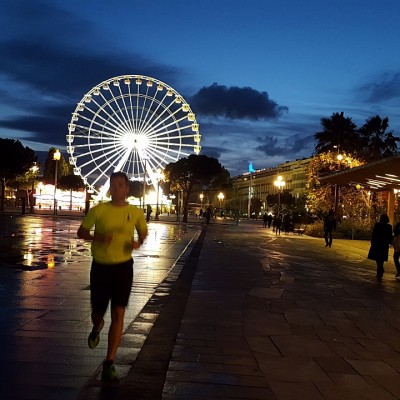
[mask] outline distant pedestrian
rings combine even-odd
[[[326,246],[324,247],[331,247],[332,245],[333,237],[333,233],[336,229],[336,221],[333,210],[330,210],[327,216],[325,217],[324,222],[324,235]]]
[[[275,220],[275,233],[280,235],[281,233],[281,231],[282,219],[280,215],[279,214]]]
[[[151,217],[152,211],[152,207],[148,204],[146,208],[146,221],[149,222]]]
[[[147,227],[142,210],[126,202],[126,197],[129,191],[129,181],[127,175],[121,172],[114,172],[110,178],[110,185],[111,201],[98,204],[89,210],[77,232],[79,238],[92,241],[91,247],[93,259],[90,275],[90,280],[93,329],[88,338],[88,346],[93,349],[97,346],[100,340],[100,332],[104,325],[104,315],[111,300],[111,323],[108,334],[108,345],[106,358],[103,364],[102,381],[115,383],[119,381],[115,370],[114,361],[123,331],[124,323],[125,309],[128,303],[133,281],[133,267],[132,250],[140,247],[147,235]],[[134,233],[135,229],[139,237],[134,241]],[[94,234],[90,233],[94,226]]]
[[[393,255],[393,260],[397,271],[396,276],[397,279],[400,280],[400,264],[399,260],[400,254],[400,223],[397,223],[394,228],[393,234],[394,232],[393,243],[394,252]]]
[[[289,214],[286,214],[283,219],[283,223],[284,231],[286,235],[289,234],[290,230],[291,223],[291,219]]]
[[[375,223],[372,233],[371,242],[371,246],[368,255],[368,259],[375,260],[377,267],[377,274],[376,276],[379,281],[382,278],[385,271],[384,268],[384,262],[388,260],[389,247],[392,241],[392,225],[389,224],[389,219],[386,214],[382,214],[380,218],[379,222]]]
[[[263,218],[263,226],[264,228],[267,227],[268,221],[268,217],[266,213],[264,213]]]
[[[273,218],[271,214],[269,214],[268,219],[268,228],[270,228],[273,220]]]

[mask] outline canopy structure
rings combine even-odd
[[[361,166],[346,170],[337,172],[333,174],[323,177],[320,179],[322,183],[328,183],[340,186],[346,186],[348,185],[355,186],[359,185],[365,189],[369,189],[373,191],[388,191],[388,214],[391,221],[393,221],[395,202],[395,193],[400,193],[400,155],[395,156],[389,157],[376,161],[365,164]]]

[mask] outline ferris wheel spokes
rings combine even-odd
[[[78,104],[68,125],[67,150],[70,155],[70,163],[75,167],[74,172],[79,173],[87,184],[99,194],[99,187],[106,183],[111,172],[121,170],[128,174],[129,179],[139,179],[143,176],[150,177],[154,186],[159,168],[164,168],[167,163],[176,161],[181,157],[200,150],[199,142],[201,137],[198,131],[198,125],[188,103],[172,88],[157,79],[139,75],[121,75],[102,82],[91,89]],[[144,157],[144,152],[148,152],[148,157]],[[102,188],[102,196],[106,192]]]

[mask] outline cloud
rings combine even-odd
[[[7,106],[3,106],[0,115],[0,127],[16,131],[26,132],[29,140],[41,143],[47,141],[52,144],[65,144],[65,135],[70,117],[77,103],[92,87],[109,78],[126,74],[140,74],[154,76],[173,85],[182,73],[180,69],[155,62],[142,56],[135,51],[118,48],[113,38],[103,37],[101,31],[94,24],[48,2],[24,0],[26,1],[7,1],[0,4],[0,52],[1,56],[0,71],[1,96]]]
[[[216,147],[208,146],[202,146],[201,153],[202,154],[218,159],[220,158],[225,149],[220,148]]]
[[[313,135],[303,136],[296,134],[289,137],[284,138],[284,140],[280,140],[277,136],[266,135],[262,137],[258,137],[257,141],[262,144],[256,147],[256,150],[261,151],[268,156],[284,156],[294,158],[301,153],[302,157],[306,151],[306,156],[309,156],[311,154],[310,150],[311,144],[314,142]]]
[[[362,85],[357,89],[357,93],[362,99],[365,103],[375,104],[383,102],[390,101],[396,99],[400,99],[400,72],[396,72],[386,72],[381,74]]]
[[[278,118],[283,113],[288,111],[288,107],[280,106],[274,101],[270,99],[267,92],[260,92],[249,87],[240,88],[238,87],[228,87],[215,83],[208,87],[204,87],[197,92],[191,99],[191,103],[198,114],[203,115],[207,115],[216,117],[219,116],[231,119],[265,120]]]

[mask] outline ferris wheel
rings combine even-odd
[[[201,137],[198,124],[190,106],[178,92],[163,82],[150,77],[138,75],[125,75],[112,78],[98,84],[85,94],[73,112],[66,137],[68,143],[69,163],[74,166],[74,174],[80,175],[87,186],[97,194],[104,195],[108,188],[110,173],[121,170],[126,173],[130,180],[148,180],[156,189],[158,180],[158,171],[168,164],[193,153],[198,154],[201,148],[200,143]]]

